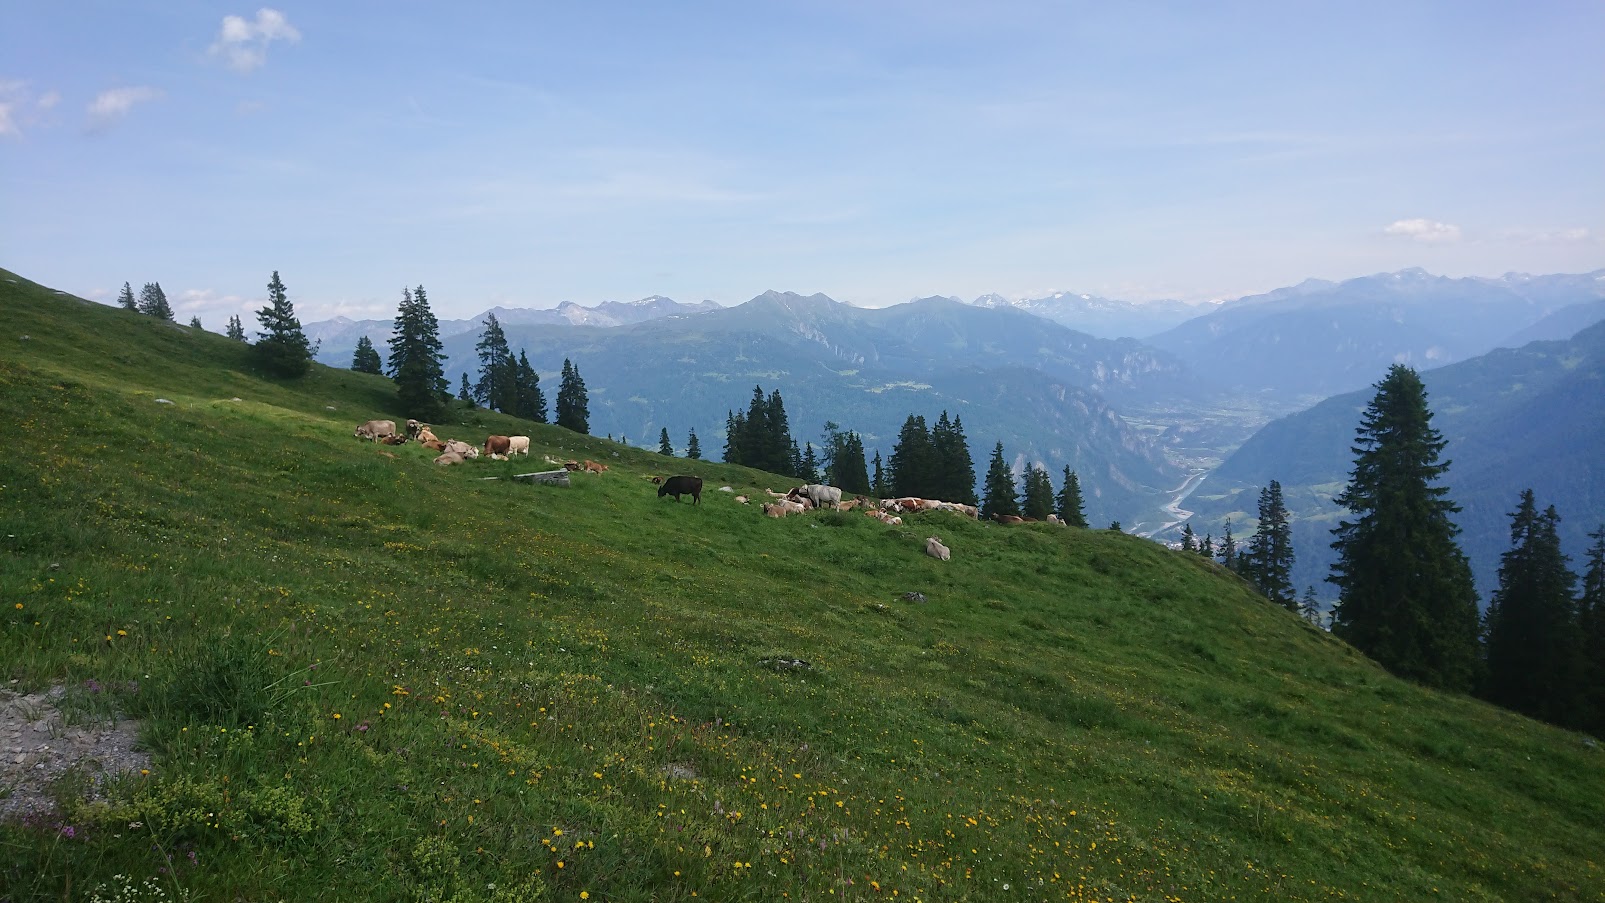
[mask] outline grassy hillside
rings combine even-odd
[[[353,424],[394,411],[386,380],[324,368],[289,386],[255,378],[242,345],[49,292],[0,271],[0,397],[14,434],[0,471],[0,662],[16,690],[60,685],[73,718],[137,715],[154,764],[86,804],[63,782],[63,817],[0,827],[0,901],[108,898],[118,874],[210,900],[1477,900],[1600,900],[1605,883],[1605,756],[1578,736],[1393,680],[1342,644],[1263,602],[1211,564],[1120,533],[990,525],[932,513],[893,529],[852,514],[768,520],[712,487],[752,492],[780,481],[742,468],[678,461],[549,428],[532,429],[534,460],[438,469],[416,446],[387,450],[353,440]],[[564,489],[482,479],[540,467],[540,455],[599,457],[613,468]],[[658,499],[644,475],[695,471],[710,483],[700,507]],[[485,414],[482,422],[437,430],[473,440],[513,424]],[[921,554],[930,534],[954,549],[946,564]]]

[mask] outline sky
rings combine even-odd
[[[437,317],[468,317],[493,306],[538,308],[660,295],[734,305],[773,288],[877,307],[930,295],[1036,297],[1067,290],[1127,300],[1232,298],[1316,278],[1337,280],[1416,266],[1448,276],[1583,272],[1605,267],[1605,4],[1594,0],[1340,3],[872,2],[621,3],[197,2],[7,0],[0,8],[0,266],[52,287],[111,304],[123,283],[160,282],[178,315],[219,331],[232,313],[250,325],[277,270],[302,321],[393,317],[404,286],[425,285]]]

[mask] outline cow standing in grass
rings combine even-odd
[[[660,485],[657,493],[659,498],[669,495],[673,495],[677,503],[682,495],[687,494],[692,496],[694,505],[700,504],[700,495],[703,484],[702,478],[694,476],[679,475],[669,477]]]

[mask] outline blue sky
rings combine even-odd
[[[1605,265],[1605,3],[1579,2],[1136,3],[870,2],[483,4],[374,3],[12,2],[0,7],[0,265],[45,284],[109,302],[123,282],[160,281],[178,312],[218,330],[233,312],[251,325],[271,271],[279,270],[302,320],[392,316],[403,285],[426,285],[437,316],[469,316],[493,305],[537,307],[664,296],[736,304],[771,288],[878,306],[932,294],[1038,296],[1062,289],[1127,299],[1236,297],[1315,277],[1339,279],[1413,266],[1453,276],[1590,271]]]

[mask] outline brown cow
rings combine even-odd
[[[484,452],[486,456],[494,460],[506,459],[511,442],[510,437],[503,435],[492,435],[487,437],[484,447]]]
[[[998,514],[993,517],[998,523],[1008,525],[1026,523],[1025,519],[1019,516],[1003,514]]]
[[[419,442],[422,446],[436,452],[444,451],[446,443],[434,438]]]
[[[608,469],[607,465],[603,464],[588,459],[583,462],[582,468],[586,472],[599,474],[604,472]]]

